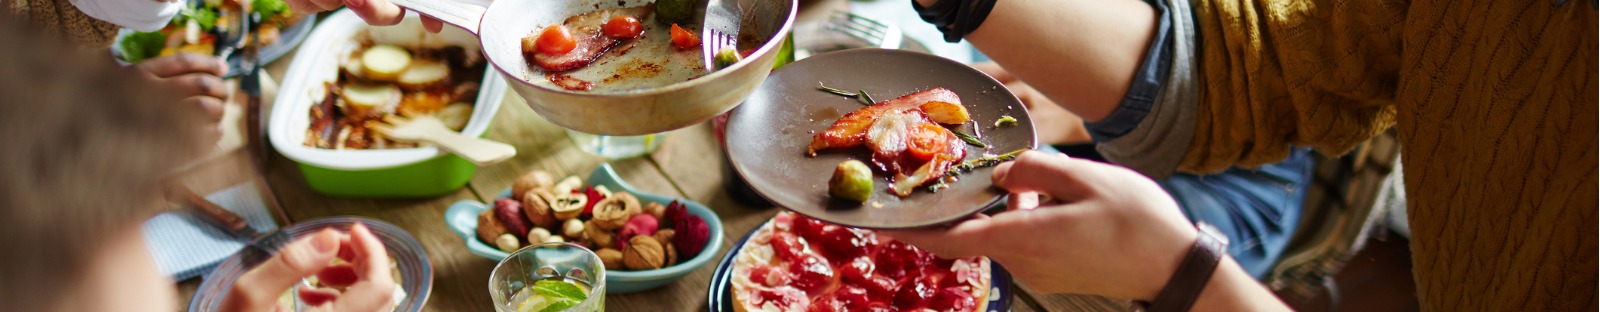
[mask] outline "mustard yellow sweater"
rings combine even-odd
[[[1193,0],[1197,27],[1200,31],[1201,90],[1194,140],[1179,170],[1199,173],[1216,172],[1236,164],[1251,166],[1275,162],[1286,157],[1290,145],[1311,146],[1324,153],[1337,154],[1392,126],[1398,127],[1405,165],[1417,294],[1426,311],[1592,311],[1596,309],[1597,257],[1597,89],[1596,8],[1589,0],[1572,0],[1560,5],[1550,0],[1419,1],[1263,0]]]

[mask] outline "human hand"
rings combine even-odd
[[[970,65],[974,68],[989,75],[1006,86],[1023,104],[1028,110],[1041,142],[1049,145],[1066,144],[1080,144],[1092,142],[1092,138],[1089,134],[1081,118],[1056,103],[994,62],[985,62]]]
[[[989,216],[980,216],[943,229],[902,231],[887,231],[883,233],[946,258],[986,256],[1003,265],[1022,283],[1036,290],[1054,293],[1086,293],[1150,301],[1158,294],[1196,239],[1197,231],[1179,211],[1175,202],[1154,182],[1129,169],[1061,155],[1029,151],[1022,154],[1015,161],[998,165],[993,172],[993,184],[1011,192],[1008,211]],[[1048,198],[1041,204],[1040,195]]]
[[[404,9],[386,0],[285,0],[292,10],[296,12],[311,13],[335,10],[342,6],[348,7],[370,25],[377,26],[389,26],[397,24],[404,19]],[[437,33],[442,30],[442,22],[435,18],[424,15],[421,20],[424,27],[428,32]]]
[[[143,72],[147,78],[173,89],[183,99],[181,105],[197,108],[209,117],[207,125],[215,134],[220,135],[219,123],[223,113],[223,105],[228,93],[221,78],[227,71],[227,64],[222,60],[213,56],[188,53],[177,53],[146,60],[137,64],[136,68]]]
[[[324,286],[343,287],[342,291],[324,288],[315,289],[301,288],[296,295],[314,311],[385,311],[394,309],[393,292],[395,286],[390,267],[390,260],[381,242],[363,225],[358,223],[352,226],[348,235],[328,229],[294,241],[286,245],[274,256],[252,269],[236,280],[223,304],[223,311],[287,311],[291,308],[279,305],[279,297],[304,278],[315,275]],[[336,257],[349,263],[332,265]]]

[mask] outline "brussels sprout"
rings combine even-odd
[[[691,21],[695,6],[695,1],[691,0],[656,0],[654,9],[657,16],[663,21],[669,23],[686,23]]]
[[[874,187],[871,170],[863,162],[856,160],[847,160],[837,166],[829,183],[829,193],[836,198],[860,202],[864,202],[869,199]]]

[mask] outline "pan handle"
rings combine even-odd
[[[458,26],[474,34],[478,34],[481,21],[492,0],[390,0],[395,4],[427,16],[436,18],[446,23]]]

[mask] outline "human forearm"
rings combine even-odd
[[[1149,5],[1139,0],[1073,1],[999,1],[980,27],[965,37],[987,55],[1051,99],[1090,122],[1098,121],[1110,114],[1121,102],[1152,39],[1157,17]]]

